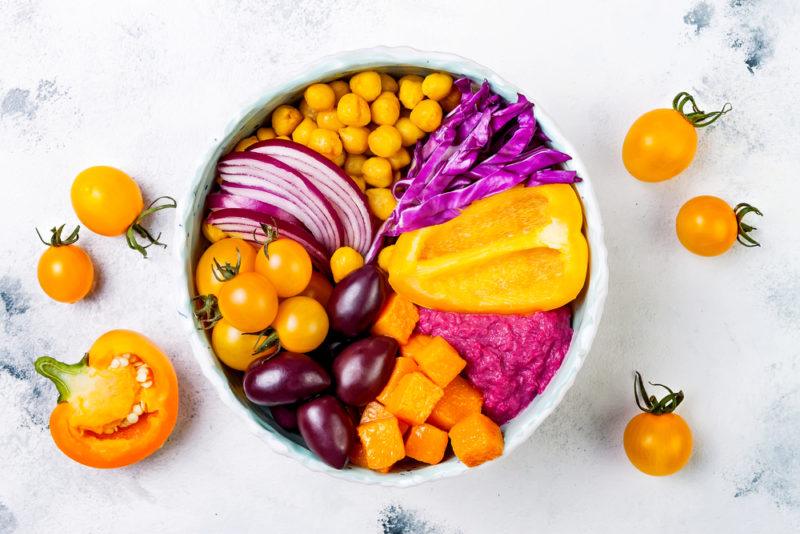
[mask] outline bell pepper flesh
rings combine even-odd
[[[531,187],[517,187],[473,203],[448,222],[402,234],[398,240],[389,267],[389,282],[394,290],[417,305],[438,310],[471,313],[490,313],[509,314],[551,310],[562,306],[575,299],[584,285],[588,266],[588,246],[582,231],[583,218],[580,202],[571,186],[563,183]]]

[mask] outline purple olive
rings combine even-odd
[[[276,424],[287,431],[295,431],[298,429],[297,414],[297,405],[279,405],[270,407],[271,414]]]
[[[384,273],[376,265],[368,264],[354,271],[341,280],[334,288],[327,305],[327,310],[330,321],[331,329],[348,337],[353,337],[367,330],[376,320],[383,306],[388,293],[388,284]]]
[[[298,408],[297,417],[300,432],[308,447],[327,464],[337,469],[341,469],[347,464],[349,452],[352,448],[355,438],[354,426],[350,417],[337,399],[330,395],[324,395],[312,400],[307,401]]]
[[[362,406],[373,400],[380,393],[387,383],[393,371],[399,346],[394,339],[384,336],[372,336],[351,344],[341,352],[333,362],[332,371],[336,385],[336,394],[340,400],[350,405],[357,406]]]
[[[330,377],[321,365],[307,355],[289,352],[282,352],[273,357],[255,362],[248,369],[243,380],[244,392],[249,400],[259,405],[272,406],[293,403],[312,396],[325,390],[331,385]]]

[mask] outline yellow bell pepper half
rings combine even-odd
[[[472,203],[453,219],[445,223],[402,234],[398,240],[388,266],[390,284],[396,292],[421,306],[444,311],[507,314],[550,310],[563,306],[576,298],[585,283],[588,263],[588,246],[581,229],[583,220],[581,206],[573,188],[565,183],[532,187],[517,187]]]

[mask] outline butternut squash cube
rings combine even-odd
[[[474,467],[501,455],[504,447],[503,435],[498,425],[482,414],[473,414],[463,419],[450,430],[449,434],[453,451],[460,461],[469,467]]]
[[[448,442],[448,436],[447,432],[441,430],[430,424],[414,425],[406,439],[405,447],[406,455],[421,462],[433,465],[439,463],[443,459]]]
[[[402,377],[396,387],[389,393],[384,404],[387,410],[399,418],[411,424],[423,424],[428,417],[436,404],[443,397],[443,390],[423,374],[415,371]]]
[[[483,397],[480,391],[467,380],[457,375],[444,389],[444,394],[442,398],[435,406],[427,421],[437,427],[448,431],[456,424],[467,416],[481,412],[483,401]]]
[[[384,335],[395,339],[401,344],[407,343],[419,319],[419,314],[416,306],[408,299],[393,292],[388,298],[378,318],[372,328],[372,333],[376,335]]]
[[[422,334],[415,334],[408,339],[408,343],[401,345],[401,353],[403,357],[414,358],[414,355],[419,353],[433,338],[430,336]]]
[[[372,401],[365,406],[360,419],[360,424],[363,424],[377,420],[389,418],[395,418],[395,416],[384,407],[380,402]],[[405,435],[410,425],[403,421],[398,421],[401,434]]]
[[[457,351],[443,338],[439,336],[434,336],[419,350],[414,352],[413,356],[421,371],[426,375],[437,385],[442,388],[448,385],[455,377],[459,375],[466,365],[466,361],[460,357]]]
[[[385,405],[389,394],[397,385],[404,376],[419,369],[416,363],[413,359],[405,357],[398,357],[394,368],[389,380],[381,393],[377,396],[377,400],[384,405]]]
[[[358,434],[365,452],[367,466],[371,469],[378,470],[387,469],[405,456],[405,449],[397,418],[392,417],[372,421],[358,426]]]

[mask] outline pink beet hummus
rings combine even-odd
[[[513,418],[529,404],[533,398],[544,390],[560,366],[569,346],[572,337],[571,312],[567,306],[556,310],[523,315],[461,314],[420,308],[419,331],[424,334],[440,336],[447,340],[467,362],[466,373],[470,381],[484,394],[484,412],[500,425]]]

